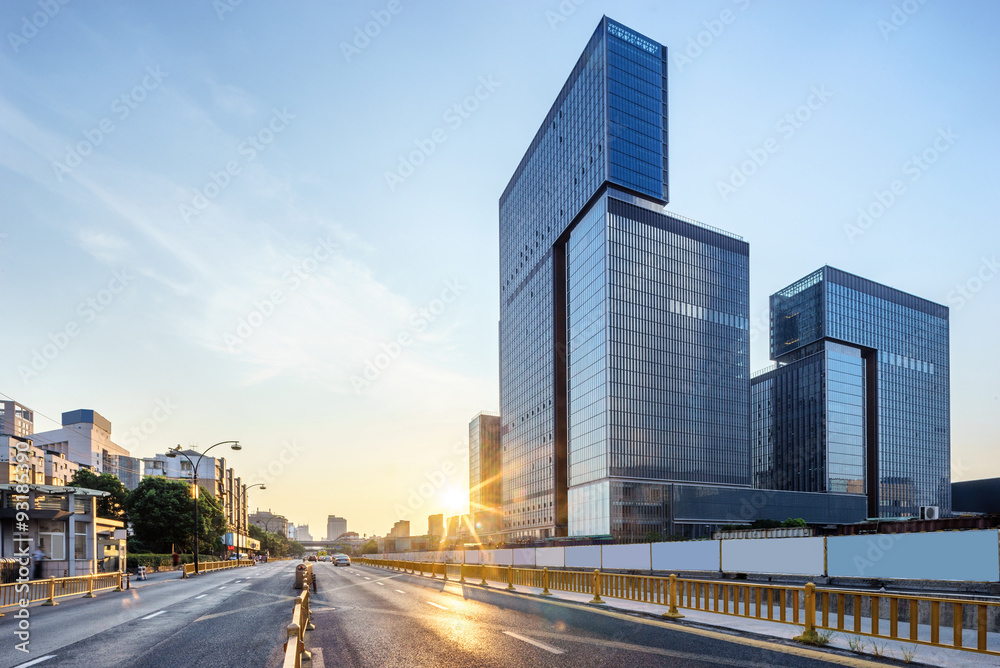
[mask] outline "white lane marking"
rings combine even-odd
[[[562,654],[566,652],[561,649],[557,648],[510,631],[503,631],[504,634],[532,645],[554,654]]]
[[[364,579],[368,580],[372,579],[366,576],[364,576]]]
[[[241,581],[242,580],[237,580],[233,583],[235,584],[239,584]]]
[[[397,592],[403,594],[404,594],[407,593],[402,590],[397,590],[399,589],[395,590]]]
[[[200,599],[206,596],[207,596],[207,594],[204,594],[194,597],[196,599]]]
[[[148,620],[165,613],[166,611],[167,610],[162,610],[155,613],[154,613],[142,618],[142,620]]]
[[[427,601],[426,602],[426,603],[442,610],[447,610],[448,608],[446,607],[433,602]]]
[[[382,586],[384,586],[384,583],[379,581],[376,581],[375,584]]]
[[[225,586],[220,586],[219,589],[224,589],[227,587]]]
[[[55,658],[56,655],[47,655],[18,665],[16,668],[28,668],[29,666],[33,666],[52,658]]]

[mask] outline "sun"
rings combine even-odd
[[[466,499],[465,495],[460,489],[452,487],[442,490],[440,497],[443,507],[450,513],[456,514],[465,509]]]

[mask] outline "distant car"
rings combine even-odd
[[[327,562],[331,562],[331,560],[332,560],[330,556],[324,556],[323,558],[322,556],[322,561]]]
[[[335,556],[333,562],[335,566],[350,566],[351,564],[350,558],[346,555],[341,554]]]
[[[314,555],[310,555],[308,558],[308,560],[312,562],[316,562],[317,561],[317,557]]]

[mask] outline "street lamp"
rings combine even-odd
[[[246,512],[247,508],[247,494],[248,490],[255,487],[259,487],[263,490],[267,489],[265,483],[257,483],[248,486],[244,484],[242,492],[242,503],[240,515],[238,518],[237,527],[237,536],[241,535],[240,531],[241,519]],[[238,545],[237,547],[237,553],[239,552]],[[248,525],[245,529],[249,530]]]
[[[219,445],[230,444],[233,450],[238,451],[242,449],[238,441],[229,440],[231,441],[224,441],[214,444],[201,453],[196,463],[183,452],[180,445],[168,450],[166,454],[167,457],[175,458],[179,455],[184,457],[193,467],[194,497],[195,514],[194,515],[194,556],[195,574],[199,574],[199,532],[198,509],[198,468],[205,455],[213,448]]]

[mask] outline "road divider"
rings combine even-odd
[[[241,567],[251,566],[255,565],[253,560],[231,560],[227,561],[199,562],[198,574],[202,573]],[[195,574],[195,566],[193,563],[183,564],[182,579]]]
[[[95,598],[95,592],[109,590],[120,591],[127,587],[126,576],[122,573],[114,573],[86,575],[60,578],[51,578],[26,582],[4,584],[0,585],[0,608],[21,605],[22,600],[29,604],[44,601],[44,605],[58,605],[55,599],[70,596],[81,595],[85,598]]]
[[[316,628],[311,621],[309,602],[310,595],[309,590],[311,585],[315,590],[315,583],[312,572],[312,564],[306,563],[303,569],[301,563],[296,569],[296,589],[301,584],[302,593],[294,598],[292,621],[286,628],[286,640],[283,646],[283,658],[282,668],[301,668],[303,660],[308,660],[312,658],[311,653],[306,650],[304,640],[306,631]]]
[[[600,571],[558,570],[477,564],[456,564],[385,559],[358,558],[363,565],[436,578],[457,580],[461,584],[478,581],[478,586],[490,586],[489,582],[497,583],[514,592],[518,586],[539,589],[541,595],[551,595],[551,590],[592,595],[590,604],[605,605],[604,597],[665,606],[664,618],[680,619],[684,616],[679,610],[686,609],[801,626],[805,629],[796,640],[816,645],[820,630],[960,650],[1000,657],[995,634],[1000,628],[1000,602],[952,597],[928,596],[820,588],[809,582],[802,586],[751,583],[614,573]]]

